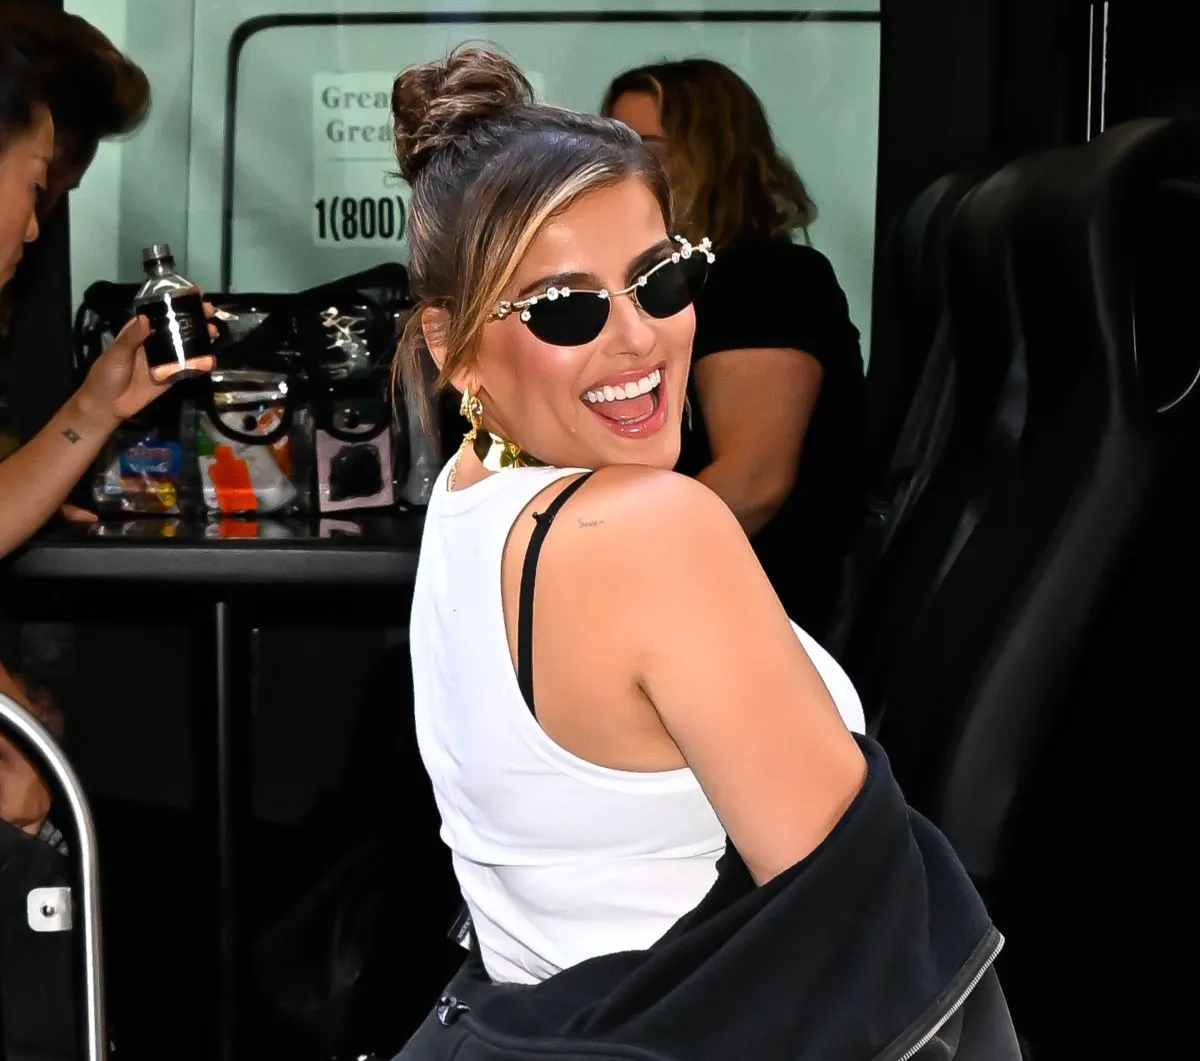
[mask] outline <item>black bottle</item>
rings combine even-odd
[[[175,271],[175,263],[168,244],[158,243],[143,250],[143,264],[147,278],[134,299],[134,313],[146,316],[152,331],[144,346],[152,377],[159,381],[202,375],[205,369],[195,367],[195,360],[212,354],[212,344],[200,289]]]

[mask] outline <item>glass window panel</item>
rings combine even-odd
[[[377,0],[301,5],[292,0],[171,0],[67,0],[66,7],[94,22],[146,69],[156,96],[148,126],[124,142],[104,145],[72,203],[72,275],[76,300],[94,279],[136,279],[143,245],[170,241],[186,274],[210,289],[292,290],[391,259],[405,260],[405,186],[394,177],[387,127],[391,79],[404,65],[432,58],[467,38],[499,44],[527,69],[541,98],[594,111],[611,76],[643,61],[701,55],[721,60],[742,74],[763,99],[777,140],[799,169],[821,213],[810,238],[832,260],[867,348],[870,331],[879,85],[879,1],[829,0],[818,7],[784,0],[556,3],[539,0],[392,2],[381,16]]]

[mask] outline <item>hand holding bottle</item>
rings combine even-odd
[[[143,268],[147,277],[134,298],[134,313],[147,318],[151,330],[143,343],[151,377],[158,382],[200,374],[211,369],[210,357],[214,335],[211,324],[206,330],[204,318],[212,316],[212,308],[204,304],[202,290],[176,270],[174,257],[167,243],[155,243],[143,250]]]
[[[156,398],[174,381],[181,368],[164,375],[161,366],[157,371],[159,379],[153,377],[143,345],[151,332],[149,321],[140,315],[133,318],[92,366],[80,390],[80,398],[90,414],[101,420],[111,421],[112,426],[134,415]],[[188,362],[189,370],[211,371],[216,360],[209,354]],[[204,309],[210,335],[215,338],[218,331],[211,321],[215,311],[211,304],[204,302]]]

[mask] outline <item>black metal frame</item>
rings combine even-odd
[[[232,208],[236,146],[236,118],[238,73],[241,55],[246,45],[256,34],[275,28],[325,26],[464,24],[471,23],[500,24],[564,24],[581,25],[620,22],[633,24],[783,22],[878,23],[882,17],[878,11],[787,11],[750,9],[743,11],[614,12],[572,11],[549,14],[525,12],[468,12],[321,14],[271,15],[252,18],[239,26],[231,38],[226,69],[226,105],[225,109],[221,214],[222,233],[220,275],[222,288],[227,288],[231,281],[232,229]]]

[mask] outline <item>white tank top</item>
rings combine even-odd
[[[497,982],[534,983],[592,956],[649,946],[698,903],[712,885],[727,836],[691,770],[686,768],[663,772],[628,772],[595,765],[561,748],[545,734],[522,696],[509,650],[501,593],[502,553],[512,524],[533,498],[553,482],[582,469],[530,468],[505,470],[463,490],[448,491],[448,463],[434,485],[423,532],[410,624],[416,734],[441,817],[441,828],[489,975]],[[797,626],[796,631],[851,730],[863,731],[863,709],[851,682],[832,658]]]

